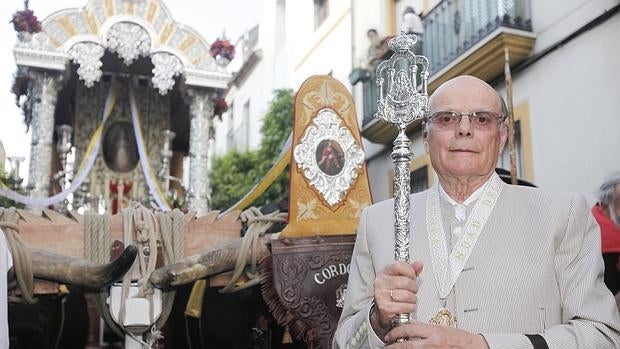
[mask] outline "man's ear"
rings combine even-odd
[[[508,135],[508,126],[506,122],[503,122],[501,127],[500,128],[500,137],[499,154],[500,156],[503,152],[503,150],[506,144],[507,139]]]

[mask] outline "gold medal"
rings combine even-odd
[[[456,316],[445,307],[442,307],[434,317],[429,320],[429,324],[447,326],[452,327],[456,327],[457,323],[457,321]]]

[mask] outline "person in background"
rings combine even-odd
[[[372,72],[373,76],[377,66],[380,58],[381,44],[382,39],[379,35],[376,29],[372,28],[367,31],[367,37],[369,41],[369,45],[367,51],[367,61],[368,69]]]
[[[424,36],[424,27],[420,15],[417,14],[413,7],[408,6],[403,13],[402,18],[402,26],[401,31],[403,31],[407,34],[413,34],[418,38],[417,43],[414,48],[414,52],[417,56],[423,54],[423,49],[422,51],[423,44],[422,44]]]
[[[601,233],[601,241],[602,253],[605,265],[605,273],[604,280],[606,285],[616,297],[616,301],[620,309],[620,171],[613,174],[605,181],[601,184],[598,194],[598,202],[592,209],[593,214],[600,227]]]
[[[414,7],[408,6],[403,13],[402,17],[403,21],[402,30],[407,34],[414,34],[420,38],[424,33],[424,28],[423,23],[419,15],[415,12]]]

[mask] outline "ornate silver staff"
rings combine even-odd
[[[414,54],[413,48],[418,38],[414,35],[402,33],[389,41],[388,47],[394,52],[390,59],[380,63],[376,70],[376,74],[378,93],[378,110],[375,117],[396,125],[399,131],[394,143],[393,151],[391,155],[394,165],[394,187],[395,199],[394,203],[395,229],[395,260],[409,262],[409,237],[410,223],[409,219],[410,203],[410,163],[413,157],[411,149],[411,142],[405,132],[407,126],[414,121],[422,119],[428,112],[428,99],[427,88],[429,63],[426,57]],[[403,313],[396,316],[392,321],[394,326],[409,322],[409,313]]]

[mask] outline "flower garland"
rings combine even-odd
[[[36,33],[42,31],[41,24],[36,16],[35,16],[33,11],[28,8],[28,4],[29,0],[24,0],[24,6],[25,6],[24,10],[15,12],[10,23],[13,23],[14,28],[17,32],[21,32]]]
[[[228,110],[228,106],[226,100],[222,97],[215,100],[214,111],[214,115],[218,117],[219,117],[220,122],[222,119],[222,114],[226,112]]]
[[[230,61],[234,58],[235,54],[235,48],[233,44],[227,39],[218,39],[214,42],[213,42],[210,48],[210,53],[213,58],[215,58],[219,56],[224,58]]]

